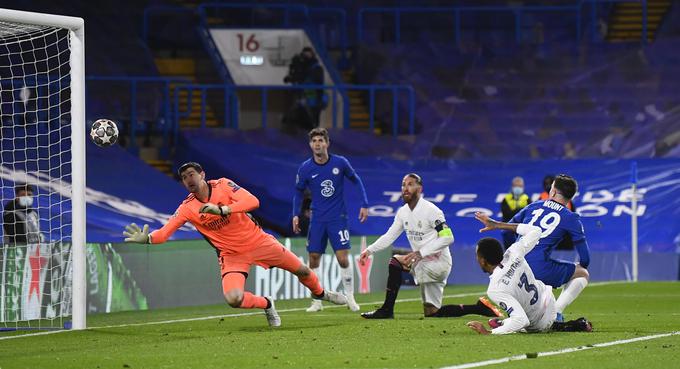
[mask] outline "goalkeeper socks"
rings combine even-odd
[[[255,295],[247,291],[244,291],[243,299],[241,305],[238,307],[248,309],[256,308],[265,309],[269,306],[271,306],[269,301],[264,297]]]
[[[384,303],[381,309],[391,312],[393,311],[395,302],[402,282],[402,273],[403,269],[399,261],[394,258],[392,258],[389,263],[388,274],[388,278],[386,290],[386,295]]]
[[[343,288],[346,295],[353,295],[354,290],[353,275],[353,269],[349,266],[346,268],[340,268],[340,270],[342,281]]]
[[[318,271],[318,268],[310,270],[312,271],[307,276],[303,277],[298,276],[298,278],[302,284],[308,288],[312,293],[313,295],[318,296],[323,296],[324,290],[320,283],[315,271]]]
[[[565,284],[561,293],[555,304],[558,313],[562,313],[567,306],[573,302],[587,285],[589,281],[584,277],[579,277],[572,280]]]

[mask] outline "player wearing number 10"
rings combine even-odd
[[[321,257],[329,240],[334,251],[340,267],[343,286],[347,299],[348,308],[353,311],[358,311],[359,307],[353,296],[353,274],[348,255],[351,248],[347,223],[347,213],[343,193],[344,178],[348,179],[359,187],[362,197],[362,205],[359,212],[359,219],[362,223],[367,219],[368,213],[367,207],[368,203],[365,189],[361,180],[345,157],[328,154],[329,140],[328,131],[324,128],[315,128],[309,132],[309,144],[314,156],[302,163],[298,170],[293,201],[293,215],[292,226],[295,233],[300,233],[298,214],[304,191],[308,187],[311,192],[311,217],[308,236],[309,267],[317,273]],[[321,301],[313,300],[308,312],[322,311]]]
[[[550,191],[548,200],[530,204],[513,217],[510,223],[521,223],[538,226],[543,230],[537,246],[525,258],[537,279],[554,288],[565,285],[556,303],[558,316],[557,320],[562,321],[562,313],[567,306],[575,300],[588,283],[589,274],[587,268],[590,260],[589,251],[581,221],[579,215],[570,211],[566,206],[577,191],[577,184],[573,177],[561,174],[555,178]],[[566,237],[571,239],[579,255],[579,264],[551,259],[552,251]]]

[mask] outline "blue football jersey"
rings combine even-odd
[[[344,179],[346,178],[359,185],[363,196],[362,203],[362,207],[367,207],[367,200],[365,190],[358,176],[346,158],[338,155],[329,155],[329,160],[323,164],[318,164],[311,158],[302,163],[298,171],[296,182],[296,190],[300,192],[309,187],[311,193],[311,199],[312,221],[326,221],[338,219],[340,217],[347,217],[347,212],[344,199]],[[298,205],[294,199],[294,207]]]
[[[571,211],[562,205],[552,200],[540,201],[529,204],[513,217],[510,223],[521,223],[533,225],[540,227],[543,231],[539,242],[535,248],[524,257],[530,263],[548,260],[553,250],[560,242],[564,237],[570,237],[580,254],[582,261],[587,262],[587,257],[581,253],[587,253],[587,245],[585,242],[585,236],[584,229],[578,214]],[[585,249],[585,251],[581,249],[581,244]]]

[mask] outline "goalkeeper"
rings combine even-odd
[[[296,275],[302,284],[309,288],[315,299],[324,300],[341,305],[346,304],[345,296],[338,293],[324,290],[315,274],[299,260],[297,256],[283,246],[272,236],[264,232],[248,212],[259,207],[259,199],[227,178],[206,181],[204,172],[201,165],[195,162],[187,162],[179,168],[178,173],[184,186],[190,193],[166,224],[160,229],[149,233],[147,224],[141,229],[134,223],[126,226],[125,242],[157,244],[163,243],[178,229],[187,222],[193,224],[201,234],[216,251],[221,271],[223,293],[227,303],[232,307],[248,309],[263,308],[270,326],[279,327],[282,321],[275,309],[274,300],[270,297],[257,296],[244,290],[245,283],[251,265],[258,265],[265,268],[276,267],[286,270]]]

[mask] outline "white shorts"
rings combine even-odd
[[[443,296],[443,291],[446,284],[445,282],[429,282],[420,284],[421,297],[423,304],[429,304],[434,306],[438,309],[441,308]]]
[[[440,258],[432,258],[426,257],[418,262],[411,270],[410,272],[414,277],[415,283],[419,285],[433,282],[437,283],[446,282],[447,278],[450,273],[452,265],[450,259],[442,257]]]
[[[543,305],[544,314],[539,320],[535,322],[531,322],[529,326],[526,329],[527,332],[546,332],[550,330],[556,318],[557,311],[555,304],[555,299],[553,293],[548,293],[547,298],[543,301]]]
[[[451,270],[451,262],[449,258],[440,257],[442,258],[424,258],[411,269],[411,273],[414,277],[416,284],[420,285],[421,289],[421,296],[423,303],[431,304],[437,308],[441,308],[444,287],[446,286],[446,281]]]

